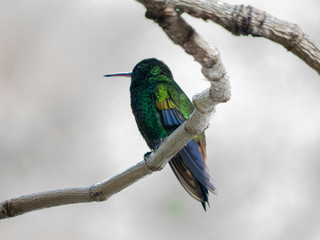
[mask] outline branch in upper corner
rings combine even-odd
[[[155,20],[163,29],[173,41],[181,46],[199,62],[205,67],[214,58],[208,60],[204,54],[201,61],[201,50],[198,54],[193,51],[188,51],[189,48],[187,44],[189,37],[193,36],[191,27],[187,26],[177,32],[173,31],[177,29],[174,25],[179,26],[183,26],[183,21],[178,15],[185,12],[195,17],[207,20],[211,20],[225,28],[233,34],[238,36],[243,35],[250,35],[256,37],[263,37],[282,45],[306,63],[312,68],[320,74],[320,50],[301,29],[298,25],[279,19],[263,11],[251,6],[239,5],[233,5],[219,1],[209,0],[137,0],[146,6],[147,10],[146,16]],[[176,14],[176,20],[172,22],[173,18]]]
[[[179,9],[190,14],[192,16],[206,20],[211,20],[216,23],[219,24],[235,35],[251,35],[255,37],[264,37],[282,45],[289,51],[290,51],[301,59],[320,74],[320,52],[318,48],[302,30],[298,25],[279,19],[263,11],[251,6],[239,5],[233,5],[219,1],[205,0],[194,0],[190,1],[186,0],[169,0],[170,4]]]

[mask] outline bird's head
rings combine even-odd
[[[103,76],[106,77],[112,77],[116,76],[131,77],[131,82],[132,84],[139,83],[158,81],[171,81],[173,78],[172,74],[168,66],[161,61],[155,58],[151,58],[149,59],[145,59],[141,61],[134,67],[132,72],[125,73],[121,73],[109,74]]]

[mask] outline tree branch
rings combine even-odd
[[[200,94],[194,95],[193,100],[195,110],[189,118],[164,141],[155,153],[151,153],[149,157],[121,173],[112,178],[90,186],[65,189],[32,194],[4,201],[0,203],[0,219],[16,216],[31,211],[56,206],[77,203],[97,201],[103,201],[145,176],[155,171],[161,170],[170,159],[174,156],[196,135],[208,128],[210,119],[214,111],[217,104],[228,101],[231,98],[230,85],[227,75],[223,66],[217,49],[210,47],[196,32],[196,31],[183,20],[174,8],[162,4],[159,9],[159,5],[155,4],[150,7],[151,1],[142,1],[147,8],[147,12],[146,16],[155,20],[164,30],[172,41],[181,46],[201,64],[203,73],[211,83],[211,86]]]
[[[195,105],[195,110],[188,120],[183,124],[166,139],[164,141],[158,149],[156,153],[152,153],[149,158],[136,164],[125,171],[117,175],[112,178],[87,187],[81,187],[56,190],[32,194],[0,202],[0,219],[12,217],[31,211],[62,205],[105,200],[145,176],[155,171],[161,170],[169,160],[193,138],[197,134],[204,131],[207,128],[215,106],[220,103],[227,101],[230,97],[230,86],[228,82],[224,81],[213,83],[214,89],[208,89],[194,97],[193,101]],[[223,97],[220,93],[224,92]]]
[[[222,26],[233,34],[238,36],[243,35],[250,35],[256,37],[264,37],[282,45],[306,63],[312,68],[320,74],[320,52],[318,48],[302,30],[298,25],[279,19],[263,11],[251,6],[237,5],[232,5],[221,1],[209,0],[137,0],[145,5],[147,9],[154,13],[160,12],[164,9],[171,9],[171,11],[175,11],[179,14],[186,12],[192,16],[206,20],[210,20]],[[158,22],[164,29],[166,32],[166,27],[158,21]],[[184,49],[188,52],[186,48]]]

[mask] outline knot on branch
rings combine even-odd
[[[226,76],[223,78],[219,80],[221,81],[211,82],[210,95],[211,99],[213,99],[213,101],[221,103],[229,101],[231,97],[231,87],[229,79]]]
[[[192,124],[188,125],[185,125],[185,130],[190,136],[194,136],[199,134],[203,132],[208,129],[210,125],[209,120],[208,120],[206,124],[203,124],[199,126],[196,129]],[[212,112],[214,112],[214,110],[211,112],[209,113],[207,117],[210,119],[212,114]]]
[[[107,198],[103,195],[103,191],[99,188],[100,186],[100,184],[95,184],[91,186],[89,190],[89,194],[92,200],[98,202],[103,201]]]
[[[239,5],[235,5],[233,13],[234,29],[232,29],[232,33],[236,35],[251,35],[256,37],[260,37],[263,35],[262,32],[262,27],[266,19],[267,15],[266,13],[258,10],[249,5],[250,6]]]
[[[287,45],[286,43],[285,47],[288,51],[292,51],[295,48],[301,43],[305,36],[300,27],[296,24],[295,24],[289,32],[289,36],[287,40]]]
[[[225,77],[226,73],[222,63],[220,61],[218,62],[212,66],[213,67],[207,68],[203,67],[201,70],[204,76],[211,82],[216,82]]]
[[[145,163],[149,170],[154,171],[159,171],[163,169],[165,165],[161,165],[157,164],[156,165],[157,161],[154,161],[155,155],[155,153],[153,152],[149,152],[145,154],[144,159]],[[161,146],[160,144],[159,148]]]
[[[204,114],[209,114],[215,111],[215,105],[216,105],[210,95],[210,89],[207,89],[202,92],[202,93],[194,95],[192,101],[195,108],[197,110],[201,113]]]

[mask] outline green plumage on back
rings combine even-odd
[[[160,141],[168,136],[167,130],[166,130],[161,121],[158,110],[162,110],[176,108],[180,108],[184,118],[187,119],[193,110],[193,105],[185,94],[173,79],[173,77],[169,69],[161,62],[157,60],[148,62],[144,60],[135,67],[132,74],[132,82],[130,87],[131,97],[131,107],[137,122],[138,127],[147,142],[147,143],[150,148],[154,148]]]

